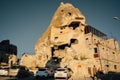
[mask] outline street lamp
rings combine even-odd
[[[119,17],[114,17],[112,18],[119,21],[120,19]]]

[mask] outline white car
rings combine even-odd
[[[58,68],[55,73],[54,76],[55,80],[57,78],[63,78],[68,79],[70,76],[69,72],[67,68]]]
[[[41,77],[48,77],[49,75],[47,69],[48,68],[39,68],[37,72],[36,73],[36,78]]]
[[[0,76],[8,76],[8,68],[0,68]]]

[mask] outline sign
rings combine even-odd
[[[99,56],[98,52],[97,54],[96,52],[94,55],[94,58],[98,58]]]

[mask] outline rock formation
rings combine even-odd
[[[72,50],[70,51],[71,53],[72,55],[72,51],[74,53],[76,53],[75,50],[72,49],[73,44],[79,43],[78,42],[78,40],[80,36],[78,35],[83,35],[84,32],[82,31],[84,30],[85,18],[79,10],[71,5],[72,4],[67,3],[65,4],[61,3],[60,7],[59,7],[54,15],[49,27],[48,28],[44,34],[42,36],[37,42],[35,47],[36,55],[45,55],[49,57],[53,57],[54,56],[62,58],[63,57],[66,55],[67,51]]]
[[[23,61],[21,65],[25,65],[32,68],[37,67],[50,67],[54,68],[59,67],[66,67],[71,69],[73,73],[72,74],[73,76],[77,76],[77,75],[86,77],[93,76],[95,71],[92,70],[94,70],[94,66],[97,70],[105,70],[107,73],[105,65],[108,65],[108,63],[115,67],[112,67],[109,69],[117,71],[116,67],[114,66],[118,66],[117,57],[111,58],[113,55],[117,56],[119,52],[119,47],[117,41],[113,40],[110,40],[106,38],[106,34],[105,34],[98,30],[90,26],[85,23],[85,18],[81,11],[80,11],[71,4],[67,3],[66,4],[62,3],[61,3],[54,15],[48,28],[43,35],[39,38],[37,42],[36,41],[35,50],[36,54],[33,56],[29,56],[29,54],[27,58],[25,54],[22,58],[23,60]],[[109,49],[110,54],[108,56],[107,54]],[[107,51],[103,51],[103,49],[107,49]],[[109,56],[111,60],[108,60],[108,58]],[[115,45],[113,46],[111,48],[111,45]],[[115,60],[115,62],[113,61],[112,60]],[[31,61],[28,60],[32,59],[31,60]],[[27,62],[26,64],[25,62],[25,61]],[[30,63],[28,64],[27,64],[28,62]],[[103,58],[104,56],[104,60]]]
[[[42,36],[37,42],[35,48],[36,54],[38,57],[40,56],[44,57],[43,56],[48,60],[43,61],[41,60],[42,64],[40,63],[42,67],[43,64],[47,66],[54,66],[52,65],[59,67],[63,67],[67,66],[67,67],[72,69],[73,70],[75,74],[79,73],[78,71],[78,67],[79,65],[80,67],[82,59],[83,60],[90,58],[85,54],[81,52],[85,52],[85,44],[84,45],[81,43],[85,43],[84,37],[84,33],[85,19],[84,15],[76,8],[71,5],[72,4],[66,3],[67,4],[61,3],[60,6],[55,13],[51,22],[50,25],[46,31]],[[55,59],[53,58],[57,58],[57,62],[55,65]],[[84,63],[84,65],[87,65],[89,61],[88,59],[87,63]],[[80,73],[81,75],[83,74],[81,73]],[[57,64],[58,62],[58,66]],[[89,64],[91,64],[90,62]]]

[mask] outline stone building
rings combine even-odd
[[[17,64],[18,59],[17,56],[17,46],[16,46],[12,44],[10,44],[10,40],[4,40],[0,42],[0,64],[1,66],[4,65],[10,66],[14,64]]]
[[[101,70],[106,73],[109,71],[120,71],[119,68],[120,61],[117,60],[120,58],[120,57],[118,57],[120,54],[118,42],[114,39],[109,39],[106,34],[85,23],[86,20],[85,17],[79,9],[75,8],[72,4],[66,3],[67,4],[61,3],[54,15],[48,28],[43,35],[39,38],[37,42],[36,41],[35,50],[36,54],[34,56],[38,57],[36,59],[37,65],[39,65],[39,67],[66,67],[70,68],[73,72],[72,76],[76,75],[75,76],[79,75],[80,76],[85,76],[87,77],[92,76],[99,70]]]

